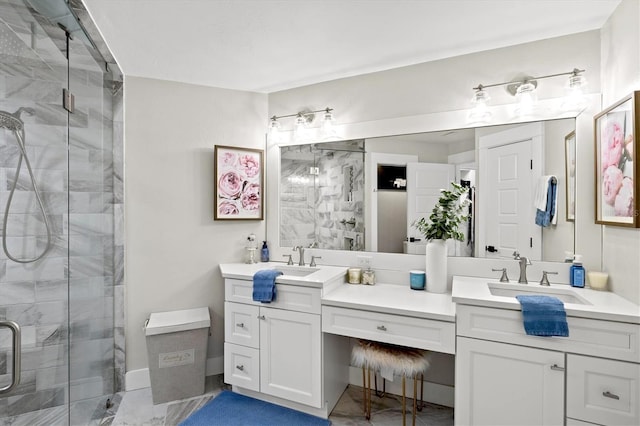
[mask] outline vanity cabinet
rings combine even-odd
[[[531,424],[539,425],[564,424],[564,354],[557,352],[481,340],[459,337],[457,341],[456,370],[456,404],[455,419],[457,424],[472,425],[499,425]]]
[[[320,315],[320,289],[278,284],[277,300],[268,304],[252,301],[252,281],[225,279],[225,316],[224,377],[226,383],[249,390],[318,408],[323,406],[322,389],[322,339]]]
[[[539,425],[586,424],[613,425],[640,425],[639,407],[640,389],[639,339],[640,327],[636,324],[571,317],[567,318],[570,337],[547,337],[529,336],[523,331],[521,311],[457,304],[457,315],[455,406],[455,423],[459,425],[502,424],[516,425],[533,424]]]

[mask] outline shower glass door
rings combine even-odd
[[[103,60],[82,34],[74,31],[68,43],[69,91],[73,99],[68,116],[68,217],[67,221],[69,289],[69,351],[70,415],[71,425],[100,421],[107,406],[107,401],[114,392],[115,377],[114,372],[114,210],[113,121],[112,82]]]
[[[0,321],[13,321],[20,327],[21,341],[17,349],[10,329],[0,327],[0,389],[10,384],[15,374],[13,361],[16,353],[21,355],[19,383],[7,392],[0,393],[0,424],[86,425],[99,424],[116,387],[114,313],[114,246],[113,85],[106,67],[77,25],[64,0],[0,0],[0,118],[4,112],[20,120],[18,131],[9,124],[16,122],[6,119],[0,129],[0,209],[6,250],[0,250]],[[74,101],[71,113],[63,107],[63,89],[73,94]],[[40,258],[32,262],[20,262]]]

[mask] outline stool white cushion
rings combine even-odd
[[[416,377],[417,374],[424,373],[429,367],[429,363],[426,352],[422,350],[373,341],[359,340],[357,344],[352,348],[351,361],[352,365],[356,367],[367,367],[376,371],[389,370],[393,371],[394,375],[409,377]]]

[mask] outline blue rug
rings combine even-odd
[[[222,391],[219,395],[205,405],[182,422],[179,426],[237,426],[278,426],[295,425],[326,426],[331,424],[328,420],[259,400],[229,391]]]

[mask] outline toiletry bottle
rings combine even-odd
[[[570,282],[571,286],[576,287],[585,287],[585,270],[582,264],[582,255],[575,255],[572,266],[570,268]]]
[[[266,241],[263,241],[263,245],[261,249],[261,261],[264,262],[268,262],[269,260],[269,250]]]

